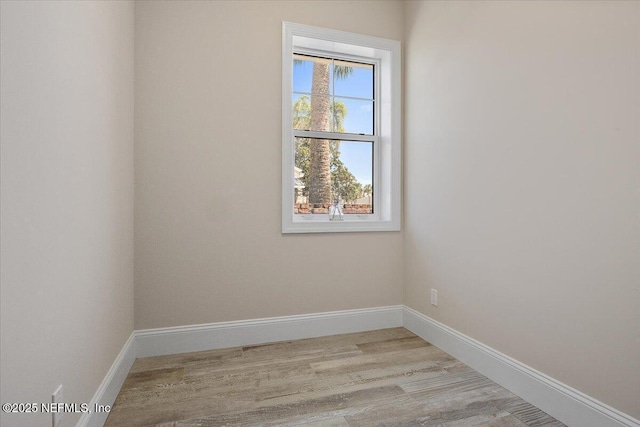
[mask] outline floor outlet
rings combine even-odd
[[[435,289],[431,289],[431,304],[435,306],[439,305],[438,304],[438,291]]]
[[[63,387],[61,384],[52,395],[52,404],[59,404],[63,403],[64,399],[63,394]],[[58,408],[53,408],[52,415],[52,426],[55,427],[58,425],[62,417],[63,413],[62,411],[58,411]]]

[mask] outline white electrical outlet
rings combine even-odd
[[[430,301],[432,305],[437,306],[438,304],[438,291],[435,289],[431,289],[431,301]]]
[[[63,391],[63,387],[61,384],[55,391],[52,395],[52,404],[62,404],[64,400]],[[63,414],[63,412],[58,410],[60,408],[54,407],[52,413],[52,426],[55,427],[59,424]]]

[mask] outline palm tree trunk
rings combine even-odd
[[[309,191],[309,203],[331,203],[331,184],[330,161],[330,151],[329,140],[310,139],[310,168]],[[314,61],[313,69],[312,86],[311,107],[310,112],[311,130],[316,131],[330,131],[331,118],[329,90],[330,74],[330,65],[327,63],[322,63],[318,61]]]

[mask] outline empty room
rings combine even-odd
[[[26,1],[0,0],[0,280],[0,384],[3,427],[388,426],[640,427],[640,0],[538,1],[264,0],[228,1]]]

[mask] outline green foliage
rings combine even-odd
[[[372,185],[370,184],[366,184],[363,188],[362,195],[365,196],[371,196],[372,194]]]
[[[344,165],[339,158],[339,147],[336,147],[336,150],[331,152],[331,167],[332,193],[347,202],[353,202],[362,195],[362,186],[351,172]]]
[[[344,79],[353,74],[353,68],[348,66],[340,65],[334,65],[334,76],[338,79]],[[305,61],[303,60],[298,59],[294,59],[293,64],[297,66],[302,65],[303,65]]]
[[[340,159],[340,141],[330,139],[329,144],[330,154],[331,184],[333,194],[348,202],[354,201],[362,195],[363,189],[361,185]],[[310,169],[310,140],[306,138],[296,138],[295,166],[301,169],[303,174],[302,181],[304,185],[302,194],[308,197]],[[310,101],[308,96],[302,95],[293,105],[293,128],[299,130],[308,130],[310,126]],[[330,107],[335,128],[339,132],[344,132],[343,122],[348,110],[344,103],[335,101]]]
[[[338,79],[345,79],[352,74],[353,74],[353,68],[351,67],[340,65],[334,65],[334,76]]]

